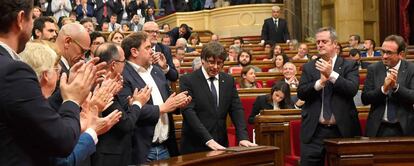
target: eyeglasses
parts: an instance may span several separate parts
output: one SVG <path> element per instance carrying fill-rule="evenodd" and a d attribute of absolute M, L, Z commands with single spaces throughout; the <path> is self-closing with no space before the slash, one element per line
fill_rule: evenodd
<path fill-rule="evenodd" d="M 383 49 L 379 50 L 380 54 L 383 55 L 387 54 L 388 55 L 392 55 L 400 53 L 396 51 L 395 52 L 387 50 L 381 50 Z"/>
<path fill-rule="evenodd" d="M 326 44 L 331 41 L 329 40 L 317 40 L 316 43 L 318 45 L 322 44 Z"/>
<path fill-rule="evenodd" d="M 81 44 L 74 38 L 70 35 L 67 35 L 64 30 L 63 32 L 62 30 L 63 34 L 64 35 L 70 37 L 73 42 L 81 49 L 81 53 L 84 55 L 90 50 L 88 49 L 87 49 L 81 46 Z"/>
<path fill-rule="evenodd" d="M 157 30 L 145 30 L 146 33 L 153 34 L 158 34 L 161 33 Z"/>
<path fill-rule="evenodd" d="M 114 62 L 125 63 L 126 61 L 126 59 L 125 59 L 121 61 L 122 60 L 115 60 L 117 59 L 113 60 Z"/>

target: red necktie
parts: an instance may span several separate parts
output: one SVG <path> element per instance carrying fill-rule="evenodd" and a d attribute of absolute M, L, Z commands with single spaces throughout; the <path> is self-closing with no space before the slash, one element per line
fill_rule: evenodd
<path fill-rule="evenodd" d="M 103 11 L 103 15 L 106 19 L 107 15 L 107 8 L 106 3 L 104 3 Z"/>

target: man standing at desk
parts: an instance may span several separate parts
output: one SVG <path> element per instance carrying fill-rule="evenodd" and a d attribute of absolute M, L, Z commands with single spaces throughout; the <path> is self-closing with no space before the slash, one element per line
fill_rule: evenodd
<path fill-rule="evenodd" d="M 297 91 L 298 98 L 305 101 L 302 111 L 301 138 L 301 166 L 313 165 L 317 166 L 324 165 L 326 152 L 323 140 L 330 138 L 351 137 L 360 135 L 360 128 L 357 111 L 353 99 L 359 88 L 359 82 L 358 67 L 356 62 L 346 60 L 336 54 L 337 38 L 335 30 L 330 27 L 319 29 L 316 34 L 316 42 L 320 57 L 310 62 L 306 63 L 303 67 L 301 79 Z"/>
<path fill-rule="evenodd" d="M 236 129 L 237 138 L 241 146 L 258 146 L 249 141 L 246 128 L 246 123 L 244 119 L 244 111 L 239 98 L 237 91 L 235 87 L 234 78 L 227 74 L 221 71 L 223 67 L 227 55 L 222 45 L 216 42 L 210 42 L 203 47 L 201 55 L 202 63 L 202 68 L 197 70 L 190 74 L 180 77 L 180 87 L 182 91 L 187 91 L 193 100 L 186 107 L 182 109 L 183 119 L 183 129 L 181 147 L 183 154 L 203 151 L 225 149 L 228 145 L 228 141 L 226 125 L 227 113 L 231 116 L 233 122 Z"/>
<path fill-rule="evenodd" d="M 372 137 L 408 136 L 414 135 L 414 111 L 413 107 L 414 101 L 414 65 L 411 63 L 403 59 L 405 53 L 406 45 L 402 36 L 392 35 L 387 37 L 384 41 L 381 49 L 382 61 L 369 66 L 367 72 L 367 76 L 361 98 L 363 103 L 371 105 L 366 128 L 366 135 Z"/>

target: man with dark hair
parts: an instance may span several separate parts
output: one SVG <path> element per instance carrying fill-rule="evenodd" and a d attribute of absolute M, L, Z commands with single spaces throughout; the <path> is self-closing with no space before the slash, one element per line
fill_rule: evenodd
<path fill-rule="evenodd" d="M 375 49 L 376 45 L 374 40 L 372 39 L 365 39 L 364 44 L 364 50 L 366 51 L 361 52 L 361 57 L 368 57 L 381 56 L 381 52 L 379 51 L 375 51 Z"/>
<path fill-rule="evenodd" d="M 86 17 L 88 18 L 84 18 L 80 20 L 80 24 L 83 25 L 84 28 L 87 29 L 88 33 L 91 33 L 95 31 L 95 25 L 92 19 L 93 18 Z"/>
<path fill-rule="evenodd" d="M 349 49 L 363 49 L 363 45 L 360 44 L 361 40 L 361 37 L 359 35 L 355 34 L 351 35 L 349 37 Z"/>
<path fill-rule="evenodd" d="M 110 17 L 110 19 L 108 31 L 110 32 L 118 30 L 122 27 L 121 26 L 117 21 L 117 16 L 118 18 L 117 14 L 113 13 Z"/>
<path fill-rule="evenodd" d="M 161 38 L 161 43 L 166 46 L 170 46 L 171 42 L 171 38 L 167 33 L 165 36 L 164 34 Z"/>
<path fill-rule="evenodd" d="M 325 151 L 323 139 L 336 138 L 352 137 L 360 135 L 360 127 L 357 110 L 353 98 L 357 93 L 359 86 L 358 66 L 355 61 L 346 60 L 336 54 L 337 38 L 336 33 L 334 29 L 330 27 L 325 27 L 319 29 L 316 33 L 316 42 L 320 57 L 307 63 L 303 66 L 301 79 L 297 91 L 298 98 L 306 102 L 302 108 L 301 141 L 301 165 L 305 166 L 312 165 L 325 165 Z"/>
<path fill-rule="evenodd" d="M 391 35 L 386 37 L 382 45 L 381 51 L 382 57 L 382 61 L 373 64 L 368 67 L 366 79 L 361 97 L 363 104 L 367 105 L 371 105 L 366 128 L 366 135 L 372 137 L 412 136 L 414 135 L 414 111 L 413 107 L 414 101 L 414 65 L 410 62 L 404 60 L 406 49 L 406 45 L 403 38 L 401 36 Z"/>
<path fill-rule="evenodd" d="M 115 9 L 115 1 L 111 0 L 95 0 L 96 4 L 96 6 L 95 10 L 94 15 L 96 18 L 100 26 L 104 22 L 105 22 L 109 21 L 109 17 L 113 14 L 113 12 Z"/>
<path fill-rule="evenodd" d="M 176 45 L 176 41 L 180 38 L 185 38 L 187 41 L 190 36 L 192 32 L 191 31 L 190 27 L 186 24 L 181 24 L 180 27 L 176 27 L 172 29 L 172 30 L 168 32 L 168 34 L 171 38 L 171 45 L 169 46 L 174 46 Z"/>
<path fill-rule="evenodd" d="M 62 80 L 60 85 L 63 99 L 64 99 L 59 110 L 53 110 L 43 96 L 40 87 L 36 74 L 30 66 L 20 60 L 18 53 L 22 52 L 26 46 L 26 42 L 30 39 L 33 22 L 32 16 L 33 0 L 2 0 L 0 3 L 0 22 L 3 24 L 0 27 L 0 95 L 0 115 L 2 118 L 0 120 L 0 165 L 54 165 L 50 159 L 56 157 L 65 157 L 70 154 L 77 143 L 81 132 L 79 118 L 80 108 L 79 104 L 83 102 L 87 96 L 95 79 L 96 70 L 92 63 L 84 64 L 79 62 L 73 71 L 78 73 L 68 80 L 66 75 L 62 75 Z"/>
<path fill-rule="evenodd" d="M 186 105 L 191 101 L 191 97 L 187 97 L 185 92 L 178 94 L 171 94 L 169 86 L 164 73 L 158 65 L 153 65 L 153 58 L 150 39 L 146 33 L 142 32 L 138 32 L 129 35 L 123 40 L 121 46 L 125 52 L 125 56 L 127 60 L 123 73 L 124 81 L 124 85 L 119 95 L 122 100 L 131 96 L 136 88 L 140 89 L 148 86 L 152 88 L 151 95 L 151 100 L 141 108 L 141 113 L 134 129 L 133 135 L 132 152 L 132 165 L 141 164 L 155 160 L 160 160 L 169 158 L 169 156 L 174 156 L 178 155 L 178 149 L 176 144 L 174 124 L 171 112 Z M 128 103 L 124 100 L 120 103 L 124 110 L 128 110 Z M 166 58 L 159 58 L 160 66 L 166 65 Z"/>
<path fill-rule="evenodd" d="M 233 40 L 233 45 L 240 47 L 238 48 L 243 48 L 244 42 L 243 38 L 238 36 L 239 37 L 235 37 Z"/>
<path fill-rule="evenodd" d="M 56 24 L 53 18 L 46 16 L 41 16 L 34 20 L 33 26 L 32 35 L 34 39 L 48 40 L 49 41 L 54 42 L 56 41 L 57 33 L 57 29 Z"/>
<path fill-rule="evenodd" d="M 186 107 L 182 109 L 183 118 L 183 128 L 181 144 L 181 151 L 183 154 L 204 151 L 225 149 L 228 145 L 228 141 L 226 125 L 227 114 L 229 114 L 236 129 L 237 138 L 240 146 L 258 146 L 248 141 L 246 125 L 244 118 L 244 110 L 241 104 L 235 85 L 233 77 L 221 71 L 227 56 L 225 49 L 217 42 L 210 42 L 204 46 L 201 53 L 202 67 L 190 74 L 185 75 L 180 78 L 180 87 L 182 91 L 188 91 L 189 96 L 193 98 L 192 102 Z"/>
<path fill-rule="evenodd" d="M 131 103 L 129 103 L 128 108 L 124 110 L 121 105 L 121 100 L 125 100 L 127 99 L 120 98 L 119 95 L 114 95 L 113 104 L 101 113 L 104 117 L 116 110 L 122 111 L 122 117 L 114 127 L 106 133 L 98 137 L 99 141 L 97 145 L 95 154 L 92 157 L 92 165 L 99 166 L 113 166 L 115 165 L 124 166 L 128 165 L 131 159 L 132 141 L 132 135 L 135 124 L 142 113 L 141 109 L 142 105 L 146 103 L 150 97 L 151 89 L 146 87 L 139 91 L 135 90 L 131 97 Z M 102 61 L 106 62 L 106 72 L 112 74 L 104 76 L 115 79 L 122 74 L 126 61 L 123 49 L 119 45 L 112 43 L 104 43 L 97 48 L 95 54 Z"/>
<path fill-rule="evenodd" d="M 153 64 L 155 64 L 159 66 L 163 71 L 167 79 L 172 82 L 176 81 L 178 78 L 178 73 L 173 62 L 172 58 L 171 49 L 167 46 L 160 43 L 158 43 L 159 31 L 159 27 L 157 23 L 152 21 L 148 22 L 146 22 L 143 27 L 143 32 L 147 33 L 148 37 L 151 42 L 151 48 L 153 51 Z M 161 59 L 165 59 L 167 63 L 168 64 L 162 65 Z"/>
<path fill-rule="evenodd" d="M 272 9 L 272 17 L 264 20 L 264 23 L 262 27 L 261 35 L 262 39 L 260 44 L 264 45 L 265 43 L 269 43 L 273 45 L 276 43 L 285 43 L 290 39 L 286 20 L 281 18 L 279 18 L 281 10 L 279 6 L 273 6 Z"/>

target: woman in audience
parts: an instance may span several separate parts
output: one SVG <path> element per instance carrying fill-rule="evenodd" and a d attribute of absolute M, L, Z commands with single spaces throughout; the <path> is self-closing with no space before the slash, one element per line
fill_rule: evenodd
<path fill-rule="evenodd" d="M 145 22 L 154 21 L 155 21 L 154 10 L 152 7 L 150 7 L 146 9 Z"/>
<path fill-rule="evenodd" d="M 162 25 L 160 29 L 160 31 L 167 32 L 171 31 L 170 30 L 170 25 L 166 23 L 162 24 Z"/>
<path fill-rule="evenodd" d="M 120 31 L 122 32 L 126 32 L 130 31 L 129 24 L 127 23 L 123 23 L 122 22 Z"/>
<path fill-rule="evenodd" d="M 111 32 L 108 37 L 108 41 L 113 42 L 118 44 L 122 44 L 121 43 L 124 38 L 125 37 L 123 33 L 118 30 Z"/>
<path fill-rule="evenodd" d="M 243 88 L 262 88 L 262 85 L 256 81 L 255 71 L 253 66 L 249 65 L 249 66 L 243 68 L 241 72 L 241 75 L 239 84 L 236 84 L 236 88 L 238 89 Z"/>
<path fill-rule="evenodd" d="M 36 6 L 34 6 L 33 9 L 33 18 L 32 16 L 33 20 L 41 16 L 42 16 L 42 12 L 40 7 Z"/>
<path fill-rule="evenodd" d="M 193 48 L 197 46 L 202 46 L 202 43 L 200 42 L 200 38 L 198 34 L 199 33 L 193 32 L 190 36 L 188 40 L 188 42 L 187 46 L 189 47 L 193 47 Z"/>
<path fill-rule="evenodd" d="M 276 55 L 276 56 L 273 61 L 275 66 L 275 67 L 268 70 L 268 72 L 283 72 L 283 65 L 288 62 L 289 62 L 289 59 L 286 54 L 280 54 Z"/>
<path fill-rule="evenodd" d="M 280 109 L 292 109 L 294 108 L 293 103 L 291 100 L 290 89 L 289 85 L 284 82 L 277 82 L 276 84 L 272 86 L 271 93 L 266 95 L 258 96 L 255 101 L 253 105 L 252 111 L 248 119 L 249 124 L 254 124 L 254 120 L 257 115 L 259 115 L 262 110 L 267 109 L 271 109 L 275 110 Z"/>
<path fill-rule="evenodd" d="M 94 57 L 95 49 L 96 51 L 97 47 L 106 42 L 106 40 L 105 36 L 103 36 L 100 32 L 96 31 L 94 33 L 93 31 L 90 35 L 91 42 L 90 49 L 86 54 L 86 56 L 85 54 L 87 60 L 88 60 Z"/>
<path fill-rule="evenodd" d="M 274 59 L 277 55 L 284 54 L 283 50 L 281 46 L 277 44 L 275 44 L 272 48 L 269 54 L 269 58 L 268 56 L 269 59 L 263 59 L 266 60 L 274 60 Z"/>
<path fill-rule="evenodd" d="M 294 39 L 292 41 L 291 39 L 288 43 L 288 47 L 290 51 L 293 51 L 298 50 L 299 44 L 298 40 Z"/>

